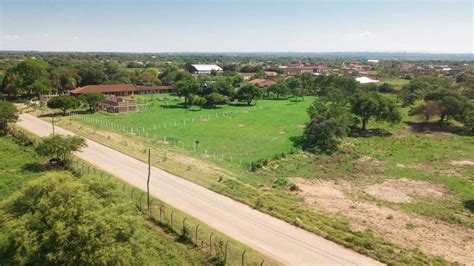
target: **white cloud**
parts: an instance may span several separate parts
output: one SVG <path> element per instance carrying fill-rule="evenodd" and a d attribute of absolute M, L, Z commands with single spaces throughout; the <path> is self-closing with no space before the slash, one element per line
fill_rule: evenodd
<path fill-rule="evenodd" d="M 7 40 L 18 39 L 21 37 L 18 35 L 4 35 L 3 38 Z"/>
<path fill-rule="evenodd" d="M 362 31 L 364 32 L 353 33 L 347 34 L 344 36 L 346 39 L 355 40 L 360 40 L 373 39 L 377 36 L 375 34 L 370 31 Z"/>
<path fill-rule="evenodd" d="M 43 34 L 42 37 L 47 38 L 49 37 L 49 34 Z"/>
<path fill-rule="evenodd" d="M 78 36 L 74 36 L 73 38 L 74 40 L 78 40 L 80 38 Z"/>

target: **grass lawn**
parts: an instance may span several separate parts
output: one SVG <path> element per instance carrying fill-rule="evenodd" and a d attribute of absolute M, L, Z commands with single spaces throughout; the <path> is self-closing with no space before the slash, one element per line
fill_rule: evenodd
<path fill-rule="evenodd" d="M 396 90 L 400 90 L 403 86 L 409 83 L 409 80 L 404 79 L 400 78 L 394 78 L 383 81 L 394 86 Z"/>
<path fill-rule="evenodd" d="M 147 111 L 130 113 L 116 114 L 98 113 L 85 115 L 78 118 L 95 126 L 99 125 L 110 127 L 118 131 L 132 132 L 146 138 L 156 140 L 183 148 L 198 155 L 216 160 L 247 166 L 253 161 L 264 158 L 270 159 L 277 154 L 288 152 L 295 146 L 291 139 L 302 134 L 304 126 L 308 119 L 306 110 L 314 98 L 308 96 L 305 101 L 295 102 L 284 100 L 260 100 L 256 106 L 224 106 L 213 109 L 187 110 L 178 105 L 181 101 L 175 97 L 167 95 L 170 103 L 168 108 L 162 107 L 165 103 L 161 100 L 164 95 L 155 96 Z"/>

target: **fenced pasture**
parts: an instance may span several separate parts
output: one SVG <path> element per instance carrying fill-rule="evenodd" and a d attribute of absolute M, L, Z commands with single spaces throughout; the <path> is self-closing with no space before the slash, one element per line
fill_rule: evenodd
<path fill-rule="evenodd" d="M 100 113 L 77 115 L 72 117 L 93 126 L 115 131 L 125 134 L 135 134 L 155 141 L 157 145 L 173 145 L 206 159 L 226 162 L 247 167 L 251 162 L 262 159 L 270 159 L 275 156 L 290 152 L 295 146 L 295 139 L 303 133 L 304 126 L 308 119 L 306 110 L 315 98 L 308 97 L 303 101 L 279 100 L 259 100 L 256 105 L 232 105 L 220 106 L 216 108 L 186 109 L 182 107 L 181 100 L 173 96 L 162 96 L 153 98 L 141 96 L 141 104 L 148 105 L 139 112 L 115 114 Z"/>

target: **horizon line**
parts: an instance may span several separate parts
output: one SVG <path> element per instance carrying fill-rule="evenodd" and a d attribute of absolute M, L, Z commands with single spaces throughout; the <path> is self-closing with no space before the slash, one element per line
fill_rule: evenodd
<path fill-rule="evenodd" d="M 159 51 L 149 52 L 145 51 L 141 52 L 135 51 L 99 51 L 89 50 L 87 51 L 71 50 L 19 50 L 0 49 L 0 52 L 27 52 L 50 53 L 117 53 L 142 54 L 229 54 L 233 53 L 238 54 L 280 54 L 284 53 L 303 54 L 319 54 L 342 53 L 372 53 L 401 54 L 420 54 L 443 55 L 469 55 L 473 56 L 474 52 L 459 52 L 415 51 Z"/>

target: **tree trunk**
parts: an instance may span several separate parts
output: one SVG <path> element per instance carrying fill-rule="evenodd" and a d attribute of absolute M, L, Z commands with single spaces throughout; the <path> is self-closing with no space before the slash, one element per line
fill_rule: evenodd
<path fill-rule="evenodd" d="M 366 125 L 368 121 L 367 120 L 369 119 L 362 119 L 362 130 L 366 130 Z"/>

